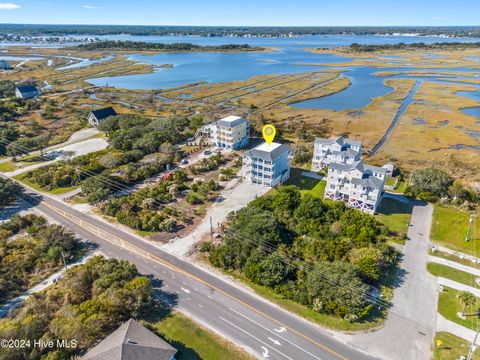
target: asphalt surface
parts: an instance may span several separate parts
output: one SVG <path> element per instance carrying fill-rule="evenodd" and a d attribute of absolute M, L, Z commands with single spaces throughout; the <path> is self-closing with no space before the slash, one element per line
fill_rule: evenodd
<path fill-rule="evenodd" d="M 374 358 L 350 346 L 336 340 L 324 330 L 270 303 L 256 295 L 160 249 L 149 242 L 69 207 L 63 203 L 28 189 L 27 194 L 32 195 L 42 202 L 31 204 L 54 221 L 62 223 L 87 241 L 98 244 L 98 249 L 109 257 L 123 259 L 135 264 L 140 272 L 159 280 L 159 291 L 170 294 L 163 296 L 165 300 L 175 308 L 242 347 L 260 359 L 317 360 L 336 360 L 341 359 L 364 360 L 373 360 Z"/>

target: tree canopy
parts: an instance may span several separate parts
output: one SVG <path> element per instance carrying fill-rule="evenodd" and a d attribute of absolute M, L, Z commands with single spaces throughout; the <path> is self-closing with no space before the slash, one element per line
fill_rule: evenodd
<path fill-rule="evenodd" d="M 396 262 L 397 252 L 385 242 L 388 231 L 373 217 L 347 207 L 342 203 L 324 201 L 308 194 L 303 196 L 295 186 L 282 186 L 275 189 L 273 194 L 261 197 L 253 201 L 246 207 L 229 215 L 224 237 L 220 243 L 209 247 L 209 260 L 216 266 L 229 270 L 240 271 L 249 279 L 255 283 L 269 287 L 282 296 L 299 302 L 310 307 L 316 311 L 341 317 L 353 321 L 364 318 L 370 313 L 372 306 L 369 299 L 369 286 L 382 284 L 382 274 Z"/>

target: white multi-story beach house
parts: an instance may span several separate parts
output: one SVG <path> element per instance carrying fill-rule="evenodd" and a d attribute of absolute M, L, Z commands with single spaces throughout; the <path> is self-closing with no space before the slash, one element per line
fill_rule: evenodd
<path fill-rule="evenodd" d="M 289 145 L 272 142 L 271 144 L 263 143 L 256 147 L 246 152 L 243 158 L 243 165 L 242 174 L 244 181 L 252 183 L 261 184 L 269 187 L 273 187 L 286 181 L 290 175 L 290 160 L 291 150 Z"/>
<path fill-rule="evenodd" d="M 340 136 L 334 139 L 315 138 L 314 147 L 312 162 L 312 171 L 319 171 L 327 166 L 331 163 L 352 164 L 361 159 L 362 146 L 361 142 L 347 139 Z"/>
<path fill-rule="evenodd" d="M 343 201 L 349 206 L 367 213 L 374 214 L 380 204 L 384 191 L 384 187 L 386 176 L 386 169 L 381 167 L 371 166 L 363 163 L 363 161 L 358 161 L 352 164 L 336 163 L 330 163 L 328 169 L 327 182 L 325 190 L 325 198 L 337 201 Z"/>
<path fill-rule="evenodd" d="M 210 130 L 210 136 L 214 145 L 223 148 L 228 148 L 236 150 L 244 147 L 248 145 L 250 133 L 250 122 L 246 119 L 236 116 L 228 116 L 213 123 L 208 126 Z"/>

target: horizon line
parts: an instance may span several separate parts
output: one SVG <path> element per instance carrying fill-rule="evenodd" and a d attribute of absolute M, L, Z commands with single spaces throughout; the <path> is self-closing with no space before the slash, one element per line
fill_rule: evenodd
<path fill-rule="evenodd" d="M 269 28 L 273 27 L 286 28 L 300 28 L 304 27 L 315 28 L 328 28 L 353 27 L 351 28 L 360 27 L 369 27 L 386 28 L 390 27 L 395 28 L 395 27 L 410 28 L 434 28 L 457 27 L 476 27 L 480 28 L 480 25 L 182 25 L 138 24 L 103 24 L 97 23 L 93 24 L 83 23 L 0 23 L 0 26 L 5 25 L 30 25 L 53 26 L 118 26 L 159 27 L 213 27 L 236 28 L 242 27 L 245 28 L 253 28 L 258 27 Z"/>

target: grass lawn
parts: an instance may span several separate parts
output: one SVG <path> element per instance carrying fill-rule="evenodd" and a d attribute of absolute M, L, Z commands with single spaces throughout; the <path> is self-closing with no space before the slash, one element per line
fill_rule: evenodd
<path fill-rule="evenodd" d="M 453 208 L 448 208 L 437 205 L 435 205 L 434 209 L 431 232 L 431 240 L 439 244 L 457 251 L 480 257 L 480 229 L 480 214 L 478 210 L 470 236 L 470 241 L 465 242 L 465 238 L 469 225 L 470 213 Z"/>
<path fill-rule="evenodd" d="M 300 189 L 302 193 L 309 193 L 315 196 L 323 199 L 324 192 L 326 184 L 326 181 L 321 180 L 301 175 L 305 171 L 304 169 L 292 168 L 291 170 L 290 177 L 284 185 L 295 185 Z"/>
<path fill-rule="evenodd" d="M 434 345 L 433 349 L 434 355 L 433 360 L 458 360 L 462 356 L 467 356 L 469 351 L 469 342 L 463 339 L 451 334 L 447 332 L 438 332 L 435 336 Z M 475 360 L 479 360 L 480 358 L 479 353 L 475 351 L 473 358 Z M 436 341 L 439 340 L 443 343 L 438 347 L 436 345 Z"/>
<path fill-rule="evenodd" d="M 377 212 L 376 218 L 399 237 L 401 238 L 405 238 L 407 233 L 412 211 L 413 209 L 410 203 L 405 203 L 389 197 L 384 197 L 380 204 Z"/>
<path fill-rule="evenodd" d="M 4 172 L 9 172 L 13 171 L 17 169 L 17 167 L 14 163 L 10 161 L 5 161 L 7 162 L 0 163 L 0 172 L 6 173 Z"/>
<path fill-rule="evenodd" d="M 457 316 L 457 313 L 461 312 L 463 307 L 460 301 L 457 296 L 461 291 L 456 290 L 448 287 L 444 287 L 442 292 L 439 295 L 438 308 L 438 312 L 447 319 L 470 329 L 476 330 L 478 325 L 480 325 L 478 319 L 474 316 L 468 317 L 465 321 Z M 476 304 L 467 307 L 464 313 L 470 314 L 475 313 L 480 306 L 480 299 L 477 298 Z"/>
<path fill-rule="evenodd" d="M 473 287 L 477 287 L 475 281 L 476 276 L 472 274 L 446 266 L 441 264 L 433 263 L 427 263 L 427 269 L 432 275 L 445 278 Z"/>
<path fill-rule="evenodd" d="M 199 325 L 187 317 L 179 313 L 174 312 L 169 314 L 157 321 L 150 321 L 146 323 L 148 328 L 158 334 L 178 350 L 178 353 L 174 356 L 178 360 L 199 360 L 203 359 L 216 360 L 230 359 L 241 360 L 252 360 L 255 358 L 250 355 L 227 340 L 224 339 Z"/>
<path fill-rule="evenodd" d="M 403 194 L 407 186 L 407 183 L 404 181 L 402 180 L 398 182 L 396 188 L 395 186 L 394 192 L 398 193 L 402 193 Z"/>
<path fill-rule="evenodd" d="M 393 186 L 395 185 L 396 179 L 395 177 L 389 177 L 389 176 L 386 178 L 385 185 L 390 186 L 394 187 Z"/>
<path fill-rule="evenodd" d="M 81 185 L 74 186 L 70 187 L 64 187 L 56 188 L 52 190 L 47 190 L 43 188 L 37 184 L 33 183 L 25 178 L 25 174 L 22 174 L 12 177 L 37 191 L 54 195 L 58 195 L 66 193 L 74 190 L 80 187 Z"/>

